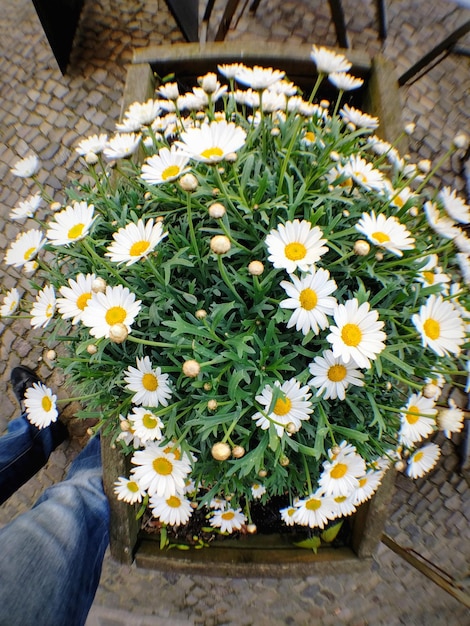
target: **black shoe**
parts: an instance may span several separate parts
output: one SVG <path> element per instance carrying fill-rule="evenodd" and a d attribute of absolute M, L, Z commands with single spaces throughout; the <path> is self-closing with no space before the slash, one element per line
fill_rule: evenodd
<path fill-rule="evenodd" d="M 42 382 L 38 376 L 30 369 L 24 366 L 17 366 L 11 371 L 10 380 L 15 395 L 21 407 L 24 399 L 26 390 L 34 384 Z"/>

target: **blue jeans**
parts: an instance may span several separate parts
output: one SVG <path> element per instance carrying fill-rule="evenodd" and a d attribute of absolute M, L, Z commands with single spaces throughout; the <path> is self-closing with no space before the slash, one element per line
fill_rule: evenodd
<path fill-rule="evenodd" d="M 109 505 L 103 490 L 100 445 L 99 438 L 93 438 L 74 461 L 65 480 L 48 488 L 30 511 L 20 515 L 0 531 L 0 626 L 78 626 L 84 624 L 95 595 L 101 573 L 103 557 L 109 542 Z M 16 489 L 24 482 L 24 476 L 36 467 L 41 454 L 36 450 L 38 439 L 43 442 L 42 456 L 46 461 L 55 444 L 50 427 L 40 433 L 22 416 L 11 422 L 7 434 L 0 438 L 0 499 L 7 481 L 6 492 L 11 496 L 11 482 L 16 483 Z M 17 479 L 10 468 L 20 468 Z"/>

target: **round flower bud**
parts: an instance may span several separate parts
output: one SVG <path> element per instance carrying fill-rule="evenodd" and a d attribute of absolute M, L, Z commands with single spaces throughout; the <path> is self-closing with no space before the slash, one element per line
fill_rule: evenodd
<path fill-rule="evenodd" d="M 208 212 L 210 216 L 211 217 L 215 219 L 220 219 L 225 215 L 226 211 L 225 206 L 218 202 L 213 204 L 209 207 Z"/>
<path fill-rule="evenodd" d="M 207 404 L 208 410 L 213 411 L 214 411 L 217 409 L 218 405 L 217 400 L 213 399 L 210 399 Z"/>
<path fill-rule="evenodd" d="M 437 397 L 440 393 L 440 387 L 433 383 L 427 383 L 423 388 L 422 393 L 424 397 L 428 398 L 428 399 Z"/>
<path fill-rule="evenodd" d="M 120 425 L 121 431 L 126 432 L 130 431 L 131 427 L 131 425 L 129 421 L 127 420 L 121 420 Z"/>
<path fill-rule="evenodd" d="M 460 133 L 455 136 L 453 140 L 453 144 L 456 148 L 460 149 L 464 149 L 468 147 L 469 140 L 468 136 L 464 133 Z"/>
<path fill-rule="evenodd" d="M 164 221 L 164 217 L 162 216 L 158 216 L 155 218 L 155 222 L 157 223 L 161 222 L 160 223 Z"/>
<path fill-rule="evenodd" d="M 340 154 L 336 151 L 331 151 L 330 154 L 330 158 L 334 161 L 336 162 L 340 160 Z"/>
<path fill-rule="evenodd" d="M 90 152 L 85 155 L 85 162 L 89 165 L 95 165 L 98 161 L 99 160 L 97 155 L 95 153 L 91 152 Z"/>
<path fill-rule="evenodd" d="M 400 460 L 396 462 L 395 462 L 394 466 L 396 470 L 400 472 L 404 471 L 406 465 L 404 461 Z"/>
<path fill-rule="evenodd" d="M 342 212 L 343 216 L 345 217 L 349 217 L 350 215 L 350 211 L 348 209 L 344 209 Z"/>
<path fill-rule="evenodd" d="M 392 383 L 389 381 L 387 381 L 385 385 L 385 389 L 388 391 L 391 391 L 392 387 Z"/>
<path fill-rule="evenodd" d="M 411 207 L 408 212 L 411 217 L 417 217 L 419 213 L 419 211 L 417 207 Z"/>
<path fill-rule="evenodd" d="M 412 122 L 409 123 L 408 123 L 404 126 L 404 130 L 407 135 L 411 135 L 414 133 L 416 126 L 416 124 Z"/>
<path fill-rule="evenodd" d="M 87 435 L 92 436 L 94 433 L 92 428 L 90 426 L 86 431 Z"/>
<path fill-rule="evenodd" d="M 319 104 L 321 105 L 319 106 L 325 109 L 328 109 L 330 105 L 330 102 L 328 100 L 324 99 L 322 99 Z"/>
<path fill-rule="evenodd" d="M 109 339 L 114 343 L 118 344 L 123 343 L 127 339 L 128 335 L 128 331 L 126 326 L 122 323 L 118 323 L 111 326 L 109 330 Z"/>
<path fill-rule="evenodd" d="M 383 260 L 384 256 L 382 252 L 376 252 L 375 257 L 378 262 L 379 260 L 379 262 Z"/>
<path fill-rule="evenodd" d="M 92 291 L 95 293 L 104 293 L 106 290 L 106 282 L 103 278 L 98 277 L 93 280 L 92 285 Z"/>
<path fill-rule="evenodd" d="M 208 382 L 204 383 L 203 387 L 205 391 L 210 391 L 212 388 L 212 383 Z"/>
<path fill-rule="evenodd" d="M 257 528 L 256 524 L 251 523 L 246 526 L 246 529 L 249 534 L 256 534 L 257 530 Z"/>
<path fill-rule="evenodd" d="M 232 450 L 232 455 L 233 457 L 238 459 L 243 457 L 245 453 L 245 450 L 243 446 L 237 445 L 238 446 L 234 446 Z"/>
<path fill-rule="evenodd" d="M 271 130 L 271 135 L 274 136 L 279 136 L 281 132 L 279 128 L 277 127 L 273 127 Z"/>
<path fill-rule="evenodd" d="M 190 505 L 191 508 L 196 509 L 198 508 L 198 506 L 197 502 L 191 502 Z"/>
<path fill-rule="evenodd" d="M 213 196 L 216 197 L 220 194 L 220 189 L 218 188 L 213 188 L 212 193 Z"/>
<path fill-rule="evenodd" d="M 214 93 L 217 89 L 218 85 L 217 74 L 210 72 L 205 75 L 198 77 L 198 83 L 206 93 L 210 94 Z"/>
<path fill-rule="evenodd" d="M 94 344 L 89 344 L 86 349 L 88 353 L 88 354 L 92 355 L 96 354 L 98 349 L 96 345 Z"/>
<path fill-rule="evenodd" d="M 59 211 L 62 207 L 61 203 L 56 201 L 51 203 L 50 208 L 53 212 Z"/>
<path fill-rule="evenodd" d="M 258 472 L 258 476 L 263 478 L 267 476 L 267 471 L 264 469 L 260 469 Z"/>
<path fill-rule="evenodd" d="M 179 183 L 181 187 L 184 191 L 188 191 L 188 192 L 197 190 L 198 185 L 198 181 L 196 177 L 192 174 L 189 173 L 184 175 L 179 179 Z"/>
<path fill-rule="evenodd" d="M 47 351 L 45 357 L 50 361 L 55 361 L 57 357 L 56 351 L 52 349 Z"/>
<path fill-rule="evenodd" d="M 225 156 L 225 160 L 228 162 L 236 162 L 238 158 L 238 156 L 236 152 L 230 152 Z"/>
<path fill-rule="evenodd" d="M 360 239 L 355 242 L 353 249 L 354 253 L 359 256 L 366 256 L 370 251 L 370 245 L 366 240 Z"/>
<path fill-rule="evenodd" d="M 182 367 L 182 370 L 185 376 L 192 378 L 194 378 L 198 376 L 201 370 L 200 365 L 196 360 L 191 359 L 186 361 L 185 361 Z"/>
<path fill-rule="evenodd" d="M 333 457 L 333 458 L 337 456 L 341 451 L 341 448 L 337 445 L 336 445 L 331 448 L 331 453 Z"/>
<path fill-rule="evenodd" d="M 226 253 L 230 250 L 231 244 L 230 240 L 227 236 L 223 235 L 217 235 L 211 238 L 210 247 L 212 251 L 216 254 L 221 255 Z"/>
<path fill-rule="evenodd" d="M 258 276 L 262 274 L 264 271 L 264 266 L 262 262 L 255 260 L 251 262 L 250 262 L 248 266 L 248 270 L 250 274 L 254 276 Z"/>
<path fill-rule="evenodd" d="M 195 312 L 195 316 L 198 320 L 202 320 L 206 318 L 207 316 L 207 311 L 203 309 L 200 309 Z"/>
<path fill-rule="evenodd" d="M 417 164 L 420 171 L 426 174 L 431 170 L 432 165 L 430 160 L 426 159 L 422 159 Z"/>
<path fill-rule="evenodd" d="M 231 451 L 229 444 L 222 442 L 218 442 L 213 445 L 211 451 L 212 456 L 215 460 L 222 461 L 226 460 L 230 457 Z"/>
<path fill-rule="evenodd" d="M 287 456 L 283 455 L 280 458 L 280 464 L 282 467 L 286 467 L 290 464 L 290 460 Z"/>
<path fill-rule="evenodd" d="M 146 200 L 150 200 L 152 199 L 152 195 L 151 192 L 146 192 L 144 195 L 144 199 Z"/>

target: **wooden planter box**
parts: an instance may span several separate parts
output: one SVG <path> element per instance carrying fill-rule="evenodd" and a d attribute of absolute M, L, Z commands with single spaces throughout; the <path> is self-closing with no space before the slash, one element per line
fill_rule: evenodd
<path fill-rule="evenodd" d="M 369 567 L 369 562 L 381 538 L 394 488 L 395 470 L 389 470 L 375 496 L 359 508 L 353 519 L 350 546 L 342 548 L 319 548 L 317 555 L 310 550 L 294 547 L 286 535 L 250 535 L 241 539 L 213 543 L 210 548 L 181 551 L 177 549 L 160 551 L 158 539 L 139 530 L 140 524 L 135 518 L 136 510 L 117 500 L 113 492 L 114 482 L 118 476 L 128 475 L 130 461 L 117 449 L 113 449 L 108 438 L 102 437 L 102 448 L 104 484 L 111 508 L 110 548 L 112 556 L 120 562 L 129 564 L 134 561 L 141 567 L 218 576 L 278 576 L 285 572 L 296 577 L 311 574 L 319 569 L 323 573 L 346 572 L 362 566 Z M 310 57 L 311 45 L 291 46 L 270 44 L 263 49 L 256 43 L 234 43 L 224 42 L 208 44 L 179 44 L 168 46 L 156 46 L 136 51 L 128 71 L 122 106 L 122 114 L 135 101 L 143 102 L 154 96 L 157 79 L 173 72 L 181 84 L 188 89 L 195 85 L 195 78 L 209 71 L 217 72 L 217 65 L 222 63 L 241 62 L 251 65 L 271 66 L 285 71 L 290 80 L 308 92 L 316 80 L 315 66 Z M 347 56 L 353 64 L 351 74 L 364 79 L 364 87 L 349 94 L 351 104 L 378 116 L 381 122 L 377 134 L 389 141 L 395 141 L 402 131 L 401 112 L 397 83 L 392 66 L 380 56 L 371 60 L 365 53 L 347 51 Z M 334 98 L 334 91 L 329 92 L 327 86 L 321 97 Z M 399 146 L 401 151 L 407 148 Z"/>

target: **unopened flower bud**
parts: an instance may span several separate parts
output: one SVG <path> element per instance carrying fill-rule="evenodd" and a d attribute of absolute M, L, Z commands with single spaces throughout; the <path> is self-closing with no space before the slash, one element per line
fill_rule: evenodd
<path fill-rule="evenodd" d="M 144 199 L 146 200 L 150 200 L 152 197 L 152 196 L 151 192 L 146 192 L 144 195 Z"/>
<path fill-rule="evenodd" d="M 459 133 L 454 137 L 453 142 L 454 146 L 459 149 L 463 149 L 467 148 L 469 141 L 469 140 L 468 136 L 464 133 Z"/>
<path fill-rule="evenodd" d="M 195 359 L 191 359 L 186 361 L 185 361 L 182 367 L 182 370 L 185 376 L 192 378 L 194 378 L 198 376 L 201 370 L 200 365 Z"/>
<path fill-rule="evenodd" d="M 350 215 L 350 211 L 348 209 L 344 209 L 342 212 L 343 216 L 345 217 L 349 217 Z"/>
<path fill-rule="evenodd" d="M 217 400 L 213 399 L 210 399 L 207 403 L 207 407 L 209 411 L 214 411 L 217 409 L 218 405 Z"/>
<path fill-rule="evenodd" d="M 56 351 L 52 349 L 46 352 L 46 359 L 48 359 L 50 361 L 55 361 L 57 357 Z"/>
<path fill-rule="evenodd" d="M 121 431 L 126 432 L 130 431 L 131 429 L 131 425 L 129 421 L 125 419 L 123 420 L 121 420 L 120 425 Z"/>
<path fill-rule="evenodd" d="M 404 471 L 406 465 L 404 461 L 400 460 L 396 462 L 395 462 L 394 466 L 396 470 L 400 472 Z"/>
<path fill-rule="evenodd" d="M 256 524 L 251 523 L 246 526 L 246 529 L 249 534 L 256 534 L 257 530 L 257 528 Z"/>
<path fill-rule="evenodd" d="M 366 256 L 370 251 L 370 245 L 366 240 L 360 239 L 355 242 L 353 249 L 354 253 L 359 256 Z"/>
<path fill-rule="evenodd" d="M 334 161 L 336 162 L 340 160 L 340 154 L 336 151 L 331 151 L 330 154 L 330 158 Z"/>
<path fill-rule="evenodd" d="M 322 99 L 319 104 L 321 105 L 319 106 L 325 109 L 328 109 L 330 105 L 330 102 L 328 100 L 324 99 Z"/>
<path fill-rule="evenodd" d="M 264 266 L 262 262 L 255 260 L 251 262 L 250 262 L 248 266 L 248 270 L 250 274 L 254 276 L 258 276 L 262 274 L 264 271 Z"/>
<path fill-rule="evenodd" d="M 95 165 L 98 161 L 99 160 L 97 155 L 95 153 L 91 152 L 90 152 L 85 155 L 85 162 L 89 165 Z"/>
<path fill-rule="evenodd" d="M 209 207 L 208 212 L 210 216 L 211 217 L 215 219 L 220 219 L 225 215 L 226 211 L 225 207 L 223 204 L 219 203 L 214 203 Z"/>
<path fill-rule="evenodd" d="M 230 250 L 231 244 L 230 240 L 227 236 L 223 235 L 217 235 L 211 238 L 210 247 L 212 251 L 216 254 L 221 255 L 226 253 Z"/>
<path fill-rule="evenodd" d="M 50 208 L 53 212 L 59 211 L 62 207 L 61 203 L 56 201 L 51 203 Z"/>
<path fill-rule="evenodd" d="M 207 311 L 203 309 L 200 309 L 195 312 L 195 316 L 198 320 L 202 320 L 206 318 L 207 316 Z"/>
<path fill-rule="evenodd" d="M 408 212 L 411 217 L 417 217 L 419 213 L 419 211 L 417 207 L 411 207 Z"/>
<path fill-rule="evenodd" d="M 440 389 L 436 384 L 432 383 L 427 383 L 423 388 L 422 392 L 424 397 L 428 398 L 433 398 L 439 395 L 440 393 Z"/>
<path fill-rule="evenodd" d="M 213 188 L 212 193 L 213 196 L 216 197 L 220 195 L 220 189 L 218 188 Z"/>
<path fill-rule="evenodd" d="M 91 436 L 95 433 L 93 433 L 93 430 L 90 426 L 86 431 L 87 435 Z"/>
<path fill-rule="evenodd" d="M 267 476 L 267 471 L 264 469 L 260 469 L 258 472 L 258 476 L 263 478 Z"/>
<path fill-rule="evenodd" d="M 286 432 L 287 430 L 288 434 L 292 434 L 296 432 L 298 430 L 296 426 L 293 422 L 289 422 L 286 426 Z"/>
<path fill-rule="evenodd" d="M 179 180 L 179 183 L 182 189 L 189 192 L 197 190 L 198 185 L 198 181 L 196 177 L 192 174 L 188 173 L 183 175 Z"/>
<path fill-rule="evenodd" d="M 411 135 L 414 133 L 416 126 L 417 125 L 413 122 L 409 122 L 411 123 L 407 123 L 404 127 L 404 130 L 407 135 Z"/>
<path fill-rule="evenodd" d="M 160 223 L 164 221 L 164 217 L 162 216 L 158 216 L 155 219 L 155 221 L 156 223 Z"/>
<path fill-rule="evenodd" d="M 212 388 L 212 384 L 213 383 L 208 382 L 204 383 L 203 388 L 206 391 L 210 391 Z"/>
<path fill-rule="evenodd" d="M 335 457 L 341 452 L 341 448 L 337 445 L 336 445 L 331 448 L 331 453 L 333 457 Z"/>
<path fill-rule="evenodd" d="M 96 354 L 98 349 L 96 345 L 94 344 L 89 344 L 86 349 L 88 353 L 88 354 L 92 355 Z"/>
<path fill-rule="evenodd" d="M 97 277 L 92 282 L 92 291 L 95 293 L 104 293 L 106 290 L 106 282 L 103 278 Z"/>
<path fill-rule="evenodd" d="M 196 509 L 198 508 L 198 506 L 197 502 L 191 502 L 190 505 L 191 508 Z"/>
<path fill-rule="evenodd" d="M 382 252 L 378 251 L 375 255 L 376 260 L 380 262 L 381 261 L 383 260 L 384 256 Z"/>
<path fill-rule="evenodd" d="M 230 152 L 225 156 L 225 160 L 228 162 L 236 162 L 238 158 L 238 156 L 236 152 Z"/>
<path fill-rule="evenodd" d="M 226 460 L 230 457 L 231 451 L 229 444 L 222 442 L 218 442 L 213 445 L 211 451 L 212 456 L 215 460 L 222 461 Z"/>
<path fill-rule="evenodd" d="M 128 335 L 128 330 L 126 326 L 122 323 L 118 323 L 112 325 L 109 329 L 109 339 L 114 343 L 118 344 L 123 343 L 127 339 Z"/>
<path fill-rule="evenodd" d="M 238 459 L 243 457 L 245 453 L 245 449 L 243 446 L 237 445 L 238 446 L 234 446 L 232 450 L 232 455 L 233 457 Z"/>
<path fill-rule="evenodd" d="M 277 127 L 273 127 L 271 130 L 271 135 L 274 136 L 279 136 L 281 132 L 279 128 Z"/>
<path fill-rule="evenodd" d="M 217 74 L 210 72 L 205 75 L 198 78 L 198 82 L 200 86 L 207 94 L 213 94 L 217 89 L 219 84 L 217 78 Z"/>
<path fill-rule="evenodd" d="M 282 467 L 286 467 L 290 464 L 290 460 L 287 456 L 283 455 L 280 458 L 280 464 Z"/>
<path fill-rule="evenodd" d="M 431 169 L 432 165 L 430 160 L 426 159 L 423 159 L 419 161 L 417 165 L 419 170 L 424 173 L 427 174 Z"/>

